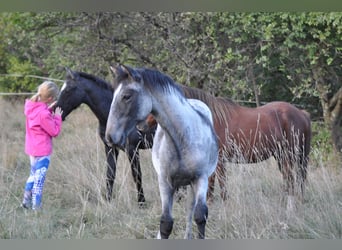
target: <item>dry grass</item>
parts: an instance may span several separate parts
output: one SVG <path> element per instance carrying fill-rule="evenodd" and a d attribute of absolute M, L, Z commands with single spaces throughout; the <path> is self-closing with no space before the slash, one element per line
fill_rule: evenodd
<path fill-rule="evenodd" d="M 54 151 L 47 176 L 43 200 L 44 210 L 38 214 L 18 208 L 20 204 L 24 185 L 29 172 L 29 159 L 24 153 L 24 126 L 23 103 L 12 104 L 0 99 L 0 212 L 0 238 L 21 239 L 89 239 L 93 238 L 130 239 L 154 238 L 159 227 L 160 203 L 156 174 L 153 169 L 149 150 L 142 151 L 142 159 L 143 185 L 147 201 L 147 208 L 138 208 L 136 189 L 132 179 L 129 163 L 125 154 L 120 153 L 114 192 L 116 197 L 110 204 L 103 199 L 105 188 L 105 159 L 103 145 L 97 134 L 97 120 L 86 106 L 82 106 L 71 114 L 63 125 L 62 134 L 54 140 Z M 307 238 L 342 238 L 342 195 L 341 168 L 322 161 L 318 150 L 314 150 L 309 168 L 308 182 L 306 186 L 306 195 L 304 204 L 298 207 L 291 217 L 287 216 L 281 204 L 282 190 L 282 178 L 273 160 L 255 165 L 243 165 L 227 164 L 228 173 L 227 182 L 230 198 L 225 202 L 221 201 L 218 187 L 216 187 L 214 201 L 209 207 L 209 219 L 207 225 L 207 238 L 220 239 L 243 239 L 247 238 L 280 239 Z M 185 230 L 185 200 L 174 204 L 173 214 L 175 223 L 171 238 L 182 238 Z"/>

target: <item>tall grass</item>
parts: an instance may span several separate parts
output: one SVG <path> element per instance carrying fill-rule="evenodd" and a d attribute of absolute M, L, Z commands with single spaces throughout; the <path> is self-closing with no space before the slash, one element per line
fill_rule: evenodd
<path fill-rule="evenodd" d="M 114 187 L 115 198 L 109 204 L 104 198 L 106 173 L 104 147 L 97 133 L 97 119 L 86 106 L 82 106 L 71 114 L 64 123 L 61 135 L 54 140 L 54 150 L 47 175 L 43 198 L 43 209 L 39 214 L 19 208 L 21 202 L 24 185 L 29 173 L 29 159 L 24 153 L 25 118 L 23 114 L 23 102 L 11 103 L 0 99 L 0 226 L 0 238 L 21 239 L 105 239 L 133 239 L 154 238 L 158 232 L 161 208 L 156 174 L 152 166 L 150 150 L 141 151 L 141 159 L 144 189 L 147 201 L 147 208 L 139 208 L 137 202 L 137 192 L 131 174 L 130 166 L 126 155 L 121 152 L 119 156 L 116 181 Z M 260 239 L 328 238 L 326 239 L 342 238 L 342 196 L 341 167 L 322 160 L 321 153 L 316 147 L 311 154 L 305 197 L 305 202 L 294 211 L 292 216 L 288 217 L 281 202 L 283 179 L 273 159 L 257 164 L 244 165 L 226 164 L 228 173 L 226 182 L 230 198 L 224 202 L 220 199 L 220 188 L 215 186 L 214 201 L 209 206 L 209 216 L 206 230 L 207 238 L 220 239 L 243 239 L 247 238 Z M 173 215 L 174 219 L 174 228 L 170 238 L 183 238 L 185 230 L 185 200 L 174 203 Z M 194 224 L 194 234 L 196 229 Z"/>

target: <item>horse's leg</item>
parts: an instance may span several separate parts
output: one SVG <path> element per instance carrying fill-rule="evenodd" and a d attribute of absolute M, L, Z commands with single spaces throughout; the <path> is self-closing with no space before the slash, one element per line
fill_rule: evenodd
<path fill-rule="evenodd" d="M 304 155 L 302 155 L 300 160 L 298 164 L 297 175 L 296 182 L 297 180 L 297 186 L 300 188 L 299 192 L 300 192 L 299 196 L 302 203 L 304 202 L 305 184 L 307 176 L 307 171 L 308 157 Z"/>
<path fill-rule="evenodd" d="M 139 154 L 139 150 L 134 148 L 135 149 L 128 149 L 127 155 L 129 159 L 131 166 L 132 175 L 135 183 L 136 183 L 136 187 L 138 192 L 138 201 L 139 205 L 143 205 L 145 203 L 145 199 L 142 184 L 142 176 L 140 163 Z"/>
<path fill-rule="evenodd" d="M 224 163 L 222 160 L 218 163 L 216 171 L 217 175 L 217 178 L 220 186 L 221 192 L 220 194 L 223 201 L 226 201 L 227 199 L 226 181 L 226 170 L 224 164 Z"/>
<path fill-rule="evenodd" d="M 291 168 L 291 164 L 286 160 L 280 160 L 282 161 L 278 161 L 278 165 L 283 177 L 284 183 L 284 190 L 285 198 L 287 195 L 287 201 L 286 208 L 287 206 L 287 211 L 292 211 L 294 207 L 294 178 L 293 173 Z"/>
<path fill-rule="evenodd" d="M 219 159 L 217 163 L 216 169 L 209 178 L 208 190 L 207 195 L 207 199 L 208 203 L 212 203 L 213 201 L 214 194 L 215 188 L 215 183 L 216 173 L 217 173 L 219 168 L 222 168 L 221 163 L 221 162 L 223 159 L 222 155 L 222 151 L 220 149 L 219 155 Z M 218 178 L 220 178 L 219 175 Z M 222 189 L 221 190 L 222 192 Z"/>
<path fill-rule="evenodd" d="M 105 144 L 105 149 L 107 160 L 107 171 L 106 178 L 107 176 L 106 183 L 107 192 L 106 195 L 106 200 L 109 201 L 111 200 L 112 196 L 113 187 L 116 174 L 116 163 L 118 155 L 119 152 L 117 148 L 113 147 L 114 148 L 107 146 L 109 145 Z"/>
<path fill-rule="evenodd" d="M 173 204 L 173 197 L 175 190 L 169 186 L 168 182 L 159 176 L 158 178 L 160 195 L 161 199 L 162 209 L 162 214 L 160 220 L 160 230 L 159 230 L 157 238 L 160 239 L 168 239 L 170 234 L 171 234 L 173 226 L 172 210 Z"/>
<path fill-rule="evenodd" d="M 200 177 L 194 184 L 195 202 L 194 219 L 197 225 L 198 231 L 198 238 L 203 239 L 205 238 L 205 228 L 208 215 L 208 208 L 206 204 L 206 195 L 208 187 L 208 178 L 206 177 Z"/>
<path fill-rule="evenodd" d="M 192 185 L 190 189 L 188 192 L 188 201 L 187 199 L 188 204 L 187 213 L 186 229 L 184 238 L 187 239 L 191 239 L 192 237 L 192 220 L 194 212 L 195 204 L 195 197 L 194 188 Z"/>
<path fill-rule="evenodd" d="M 215 184 L 215 178 L 217 177 L 220 187 L 221 190 L 220 194 L 223 201 L 227 200 L 226 180 L 226 172 L 224 166 L 224 159 L 222 151 L 220 151 L 219 154 L 219 160 L 215 171 L 209 178 L 209 182 L 207 196 L 207 202 L 210 203 L 213 201 L 214 188 Z"/>
<path fill-rule="evenodd" d="M 213 197 L 215 186 L 216 171 L 209 177 L 208 182 L 209 183 L 208 186 L 207 199 L 208 203 L 212 203 L 213 201 Z"/>

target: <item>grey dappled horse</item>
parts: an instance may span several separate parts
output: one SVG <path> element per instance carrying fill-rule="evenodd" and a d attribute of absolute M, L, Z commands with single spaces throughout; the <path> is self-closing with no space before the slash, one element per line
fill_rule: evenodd
<path fill-rule="evenodd" d="M 206 204 L 206 195 L 208 188 L 208 178 L 215 170 L 218 160 L 218 141 L 213 126 L 213 122 L 210 109 L 200 100 L 187 100 L 178 85 L 168 76 L 156 70 L 144 69 L 135 69 L 121 65 L 111 69 L 116 77 L 114 81 L 118 86 L 114 93 L 106 129 L 106 138 L 111 145 L 125 145 L 127 136 L 139 123 L 144 122 L 151 112 L 158 124 L 152 147 L 152 162 L 157 173 L 162 206 L 162 213 L 160 221 L 160 230 L 157 238 L 168 238 L 171 233 L 173 225 L 172 211 L 174 191 L 179 187 L 187 185 L 191 186 L 187 219 L 185 238 L 192 238 L 192 219 L 193 215 L 198 228 L 198 238 L 205 238 L 205 227 L 208 214 L 208 208 Z"/>

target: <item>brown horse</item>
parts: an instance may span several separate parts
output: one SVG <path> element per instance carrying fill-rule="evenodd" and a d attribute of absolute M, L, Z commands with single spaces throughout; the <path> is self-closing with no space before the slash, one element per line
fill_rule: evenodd
<path fill-rule="evenodd" d="M 208 199 L 211 200 L 214 193 L 215 175 L 218 175 L 218 179 L 221 190 L 221 196 L 223 200 L 227 200 L 227 192 L 225 187 L 226 173 L 224 166 L 224 162 L 249 163 L 255 163 L 266 160 L 273 156 L 278 163 L 279 169 L 283 176 L 285 193 L 292 199 L 295 194 L 295 179 L 300 188 L 300 197 L 303 201 L 304 191 L 304 186 L 307 172 L 308 156 L 310 151 L 311 131 L 311 124 L 309 114 L 305 111 L 301 110 L 286 102 L 272 102 L 260 107 L 254 108 L 250 108 L 241 106 L 227 98 L 215 97 L 198 89 L 180 85 L 183 90 L 186 97 L 198 99 L 202 101 L 208 105 L 212 111 L 214 122 L 214 127 L 219 140 L 219 161 L 215 173 L 210 177 L 209 182 Z M 150 126 L 154 126 L 155 122 L 150 116 L 146 121 Z"/>

